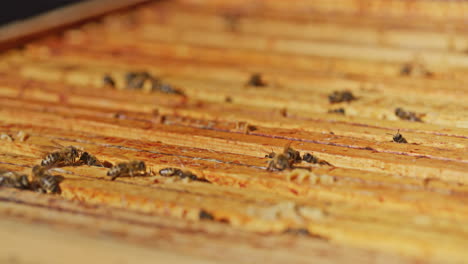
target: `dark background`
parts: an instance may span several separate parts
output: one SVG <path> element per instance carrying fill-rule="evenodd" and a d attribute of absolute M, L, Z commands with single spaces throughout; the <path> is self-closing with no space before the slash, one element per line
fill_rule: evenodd
<path fill-rule="evenodd" d="M 49 10 L 64 6 L 71 3 L 81 2 L 87 0 L 0 0 L 0 25 L 1 25 L 17 20 L 19 20 L 39 14 Z"/>

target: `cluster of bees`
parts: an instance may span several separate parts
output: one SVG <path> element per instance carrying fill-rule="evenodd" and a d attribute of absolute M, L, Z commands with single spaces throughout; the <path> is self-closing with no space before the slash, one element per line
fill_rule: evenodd
<path fill-rule="evenodd" d="M 103 167 L 102 163 L 96 159 L 96 157 L 73 146 L 69 146 L 50 153 L 42 160 L 40 165 L 33 166 L 31 173 L 31 181 L 27 175 L 10 171 L 4 171 L 0 172 L 0 186 L 6 187 L 10 187 L 25 190 L 32 190 L 40 193 L 55 194 L 61 192 L 59 184 L 63 181 L 63 177 L 59 175 L 52 175 L 49 170 L 55 167 L 71 166 L 86 165 Z"/>
<path fill-rule="evenodd" d="M 15 188 L 23 190 L 28 190 L 35 191 L 41 193 L 49 193 L 51 194 L 60 193 L 59 183 L 63 180 L 62 176 L 51 175 L 48 170 L 43 167 L 39 166 L 34 166 L 32 170 L 33 180 L 30 181 L 27 175 L 17 172 L 4 170 L 0 170 L 0 186 L 4 187 Z"/>
<path fill-rule="evenodd" d="M 25 190 L 30 190 L 42 193 L 57 194 L 61 192 L 59 184 L 63 181 L 64 177 L 57 175 L 52 175 L 49 171 L 53 168 L 69 166 L 81 166 L 83 165 L 109 168 L 107 175 L 113 180 L 119 177 L 152 176 L 152 171 L 147 169 L 145 162 L 138 160 L 118 163 L 114 165 L 107 162 L 101 162 L 93 155 L 74 146 L 68 146 L 47 154 L 40 164 L 33 166 L 31 174 L 32 181 L 28 177 L 28 175 L 12 171 L 0 170 L 0 186 L 20 189 Z M 177 177 L 181 179 L 188 179 L 193 181 L 208 182 L 206 179 L 201 178 L 189 171 L 176 168 L 168 167 L 160 170 L 159 175 L 166 177 Z"/>
<path fill-rule="evenodd" d="M 329 102 L 333 104 L 336 103 L 346 102 L 350 102 L 359 99 L 354 96 L 351 92 L 346 90 L 347 91 L 335 91 L 329 95 Z M 413 112 L 404 110 L 403 108 L 397 107 L 394 112 L 395 115 L 402 120 L 410 121 L 415 122 L 423 122 L 421 118 L 425 115 L 424 114 L 420 114 Z M 408 143 L 407 141 L 398 131 L 393 137 L 393 141 L 397 143 Z M 336 109 L 332 109 L 327 112 L 329 113 L 340 114 L 345 115 L 345 108 L 338 108 Z"/>
<path fill-rule="evenodd" d="M 267 168 L 268 171 L 282 171 L 288 169 L 293 169 L 295 164 L 302 162 L 302 161 L 315 164 L 322 165 L 333 166 L 326 161 L 319 158 L 309 153 L 305 153 L 301 158 L 300 152 L 290 147 L 290 141 L 283 149 L 282 153 L 278 153 L 272 152 L 265 156 L 265 158 L 270 158 Z"/>
<path fill-rule="evenodd" d="M 176 88 L 169 84 L 163 82 L 160 78 L 156 77 L 145 71 L 139 72 L 130 72 L 126 73 L 125 78 L 125 89 L 132 90 L 143 90 L 153 92 L 160 92 L 169 94 L 184 95 L 184 92 Z M 103 78 L 103 83 L 105 86 L 116 87 L 116 82 L 111 76 L 106 74 Z"/>
<path fill-rule="evenodd" d="M 342 103 L 345 102 L 349 103 L 359 99 L 351 91 L 347 90 L 341 91 L 335 91 L 328 95 L 329 102 L 332 104 Z M 413 112 L 406 111 L 401 108 L 395 108 L 395 115 L 403 120 L 418 122 L 422 122 L 422 114 L 417 114 Z M 269 85 L 263 78 L 261 74 L 257 73 L 253 73 L 250 77 L 245 86 L 263 87 Z M 407 143 L 406 139 L 398 132 L 393 137 L 393 141 L 397 143 Z M 345 115 L 345 109 L 342 107 L 334 109 L 328 110 L 328 113 Z M 232 99 L 229 98 L 230 99 L 225 101 L 232 102 Z M 286 114 L 282 115 L 285 116 Z"/>

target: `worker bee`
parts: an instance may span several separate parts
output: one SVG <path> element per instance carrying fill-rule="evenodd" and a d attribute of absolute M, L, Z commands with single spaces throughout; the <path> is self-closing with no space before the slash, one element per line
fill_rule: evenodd
<path fill-rule="evenodd" d="M 178 169 L 179 168 L 167 167 L 169 168 L 164 168 L 159 171 L 159 173 L 161 176 L 168 177 L 182 174 L 182 170 Z"/>
<path fill-rule="evenodd" d="M 394 135 L 393 136 L 393 141 L 397 143 L 408 143 L 406 139 L 399 133 L 399 129 L 398 132 Z"/>
<path fill-rule="evenodd" d="M 104 86 L 115 87 L 115 82 L 113 78 L 111 76 L 106 74 L 105 76 L 104 74 L 103 81 L 102 79 Z"/>
<path fill-rule="evenodd" d="M 405 111 L 404 109 L 400 108 L 396 108 L 395 111 L 395 115 L 401 119 L 415 122 L 422 122 L 422 120 L 420 117 L 424 115 L 414 113 L 414 112 Z"/>
<path fill-rule="evenodd" d="M 285 154 L 281 153 L 279 154 L 275 154 L 271 160 L 269 162 L 267 168 L 267 170 L 272 171 L 276 170 L 281 171 L 287 169 L 291 169 L 293 165 L 293 160 L 290 160 Z"/>
<path fill-rule="evenodd" d="M 339 108 L 335 109 L 332 109 L 328 110 L 328 113 L 337 114 L 345 115 L 345 109 L 343 108 Z"/>
<path fill-rule="evenodd" d="M 151 76 L 149 73 L 145 72 L 128 72 L 125 76 L 126 84 L 126 88 L 131 90 L 135 90 L 142 89 L 145 83 Z"/>
<path fill-rule="evenodd" d="M 279 114 L 283 117 L 287 117 L 288 115 L 287 108 L 282 108 L 280 109 L 279 110 Z"/>
<path fill-rule="evenodd" d="M 232 103 L 233 101 L 231 97 L 230 96 L 226 96 L 224 101 L 227 103 Z"/>
<path fill-rule="evenodd" d="M 283 152 L 284 154 L 288 159 L 293 161 L 293 163 L 296 163 L 301 161 L 302 159 L 300 155 L 300 152 L 295 150 L 292 148 L 288 146 Z"/>
<path fill-rule="evenodd" d="M 42 166 L 37 165 L 32 168 L 32 172 L 33 180 L 31 183 L 31 189 L 37 192 L 42 193 L 53 194 L 60 193 L 61 191 L 59 184 L 65 179 L 61 176 L 52 175 L 49 173 L 47 168 Z"/>
<path fill-rule="evenodd" d="M 289 228 L 284 231 L 284 232 L 288 234 L 297 235 L 301 235 L 306 236 L 310 235 L 310 231 L 309 233 L 308 229 L 304 228 Z"/>
<path fill-rule="evenodd" d="M 171 85 L 166 83 L 159 83 L 156 87 L 153 82 L 152 91 L 157 91 L 169 94 L 184 95 L 184 92 L 180 90 L 175 88 Z"/>
<path fill-rule="evenodd" d="M 69 146 L 56 151 L 52 152 L 47 155 L 41 162 L 41 166 L 50 167 L 55 167 L 68 166 L 77 165 L 83 152 L 79 149 L 73 146 Z"/>
<path fill-rule="evenodd" d="M 323 165 L 327 165 L 331 166 L 331 164 L 324 160 L 320 159 L 317 157 L 309 153 L 305 153 L 307 154 L 304 154 L 302 160 L 307 161 L 305 162 L 316 164 Z"/>
<path fill-rule="evenodd" d="M 214 218 L 212 214 L 202 209 L 201 209 L 199 213 L 199 219 L 202 220 L 214 220 Z"/>
<path fill-rule="evenodd" d="M 93 155 L 92 155 L 87 152 L 83 152 L 78 160 L 82 163 L 89 166 L 104 167 L 102 163 Z"/>
<path fill-rule="evenodd" d="M 161 92 L 165 93 L 170 94 L 184 95 L 183 91 L 175 88 L 171 85 L 163 82 L 158 78 L 152 75 L 147 72 L 130 72 L 125 75 L 126 83 L 126 88 L 133 90 L 139 90 L 143 89 L 148 90 L 152 92 Z"/>
<path fill-rule="evenodd" d="M 417 62 L 415 63 L 407 63 L 403 65 L 400 71 L 400 75 L 404 76 L 423 77 L 429 77 L 433 75 L 433 73 L 427 70 L 421 63 Z"/>
<path fill-rule="evenodd" d="M 147 173 L 145 162 L 136 160 L 135 161 L 125 162 L 119 163 L 110 168 L 108 172 L 107 171 L 107 176 L 111 176 L 111 180 L 115 180 L 118 177 L 128 176 L 132 177 L 139 176 L 144 176 L 148 175 L 148 171 Z"/>
<path fill-rule="evenodd" d="M 52 194 L 60 194 L 61 192 L 60 185 L 59 185 L 62 180 L 65 179 L 61 176 L 49 175 L 45 175 L 47 176 L 41 177 L 37 180 L 32 182 L 32 189 L 36 191 L 41 193 Z"/>
<path fill-rule="evenodd" d="M 328 96 L 329 102 L 333 104 L 333 103 L 350 102 L 357 99 L 352 93 L 351 91 L 347 90 L 343 91 L 335 91 L 331 94 Z"/>
<path fill-rule="evenodd" d="M 268 164 L 267 170 L 279 170 L 281 171 L 286 169 L 290 169 L 292 168 L 294 163 L 299 163 L 302 159 L 299 152 L 290 147 L 291 142 L 288 142 L 285 146 L 282 153 L 278 154 L 274 153 L 276 152 L 271 152 L 271 153 L 265 156 L 271 159 Z"/>
<path fill-rule="evenodd" d="M 27 175 L 21 174 L 16 172 L 8 171 L 0 171 L 0 186 L 14 188 L 26 190 L 30 189 L 30 183 Z"/>
<path fill-rule="evenodd" d="M 197 181 L 208 182 L 206 179 L 200 178 L 196 175 L 189 171 L 184 171 L 180 169 L 171 167 L 167 167 L 169 168 L 164 168 L 159 171 L 159 174 L 164 177 L 168 177 L 175 176 L 180 177 L 178 178 L 183 179 L 187 178 L 191 180 Z"/>
<path fill-rule="evenodd" d="M 253 73 L 250 77 L 247 83 L 245 84 L 248 86 L 262 87 L 267 86 L 267 84 L 263 79 L 262 75 L 258 73 Z"/>
<path fill-rule="evenodd" d="M 249 124 L 248 122 L 238 121 L 237 120 L 235 129 L 239 131 L 240 131 L 245 134 L 249 134 L 249 132 L 257 130 L 257 127 L 254 126 Z"/>

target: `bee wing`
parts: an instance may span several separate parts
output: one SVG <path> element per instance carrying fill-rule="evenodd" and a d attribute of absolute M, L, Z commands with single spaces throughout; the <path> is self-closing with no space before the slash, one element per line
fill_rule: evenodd
<path fill-rule="evenodd" d="M 63 145 L 59 143 L 52 139 L 50 140 L 48 140 L 47 144 L 41 145 L 39 151 L 39 157 L 43 159 L 44 159 L 48 156 L 47 155 L 64 147 Z"/>
<path fill-rule="evenodd" d="M 174 157 L 179 161 L 180 166 L 184 169 L 186 168 L 183 162 L 179 157 L 175 155 Z"/>
<path fill-rule="evenodd" d="M 283 149 L 283 153 L 286 153 L 292 143 L 292 141 L 288 141 L 286 145 L 285 145 Z"/>

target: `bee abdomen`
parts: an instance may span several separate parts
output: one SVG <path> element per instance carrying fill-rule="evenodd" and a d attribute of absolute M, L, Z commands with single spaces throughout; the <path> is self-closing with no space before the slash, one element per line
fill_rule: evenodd
<path fill-rule="evenodd" d="M 179 168 L 175 168 L 167 167 L 169 168 L 164 168 L 160 170 L 159 171 L 159 175 L 166 177 L 174 176 L 178 175 L 182 175 L 182 170 L 178 169 Z"/>
<path fill-rule="evenodd" d="M 309 153 L 307 153 L 303 155 L 303 160 L 309 163 L 316 163 L 318 162 L 318 158 L 313 155 Z"/>
<path fill-rule="evenodd" d="M 59 153 L 55 152 L 48 154 L 41 162 L 41 166 L 50 167 L 56 164 L 60 158 L 60 157 Z"/>

